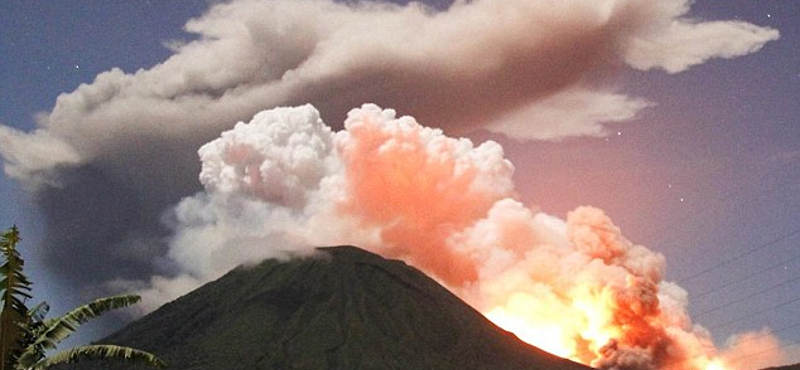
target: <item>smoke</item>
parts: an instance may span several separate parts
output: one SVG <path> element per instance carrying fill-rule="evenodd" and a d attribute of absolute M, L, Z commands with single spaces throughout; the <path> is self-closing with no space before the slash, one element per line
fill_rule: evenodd
<path fill-rule="evenodd" d="M 494 0 L 458 1 L 441 11 L 416 3 L 402 6 L 379 2 L 336 3 L 330 0 L 238 0 L 212 6 L 203 16 L 189 21 L 184 28 L 197 39 L 187 43 L 169 42 L 175 53 L 161 64 L 129 74 L 115 68 L 96 76 L 95 80 L 59 97 L 51 112 L 38 116 L 38 128 L 26 134 L 0 125 L 0 154 L 5 160 L 5 173 L 28 187 L 48 224 L 41 253 L 50 270 L 72 286 L 92 287 L 113 279 L 139 279 L 171 270 L 167 263 L 151 262 L 166 255 L 169 230 L 159 221 L 163 213 L 183 197 L 198 192 L 196 150 L 238 121 L 247 120 L 263 108 L 312 103 L 332 122 L 341 122 L 349 109 L 368 101 L 395 108 L 454 135 L 484 129 L 521 139 L 557 140 L 565 137 L 606 135 L 605 123 L 628 121 L 652 102 L 620 92 L 613 75 L 624 66 L 677 73 L 711 58 L 727 58 L 750 53 L 778 37 L 778 31 L 737 21 L 702 21 L 688 17 L 689 1 L 576 0 L 564 1 Z M 105 261 L 110 269 L 84 274 L 95 267 L 88 254 Z"/>
<path fill-rule="evenodd" d="M 723 360 L 733 368 L 745 370 L 762 369 L 774 366 L 778 363 L 784 363 L 787 356 L 782 352 L 783 344 L 779 342 L 777 338 L 771 334 L 771 330 L 766 328 L 759 331 L 752 332 L 735 335 L 729 338 L 725 344 L 726 348 L 722 355 Z"/>
<path fill-rule="evenodd" d="M 491 310 L 493 287 L 488 277 L 515 280 L 514 272 L 532 248 L 553 253 L 538 258 L 555 258 L 565 247 L 593 249 L 591 231 L 568 231 L 576 228 L 515 202 L 510 166 L 495 143 L 474 144 L 444 137 L 488 129 L 521 140 L 557 140 L 570 137 L 607 135 L 607 123 L 627 122 L 653 102 L 623 93 L 614 77 L 623 67 L 677 73 L 713 58 L 729 58 L 751 53 L 778 37 L 778 31 L 737 21 L 705 21 L 689 17 L 689 0 L 640 1 L 630 0 L 492 0 L 458 1 L 441 11 L 416 3 L 405 6 L 379 2 L 338 3 L 331 0 L 239 0 L 213 5 L 203 16 L 189 21 L 184 29 L 197 37 L 189 43 L 168 42 L 175 54 L 160 64 L 128 74 L 116 68 L 58 98 L 51 112 L 37 116 L 37 129 L 25 133 L 0 125 L 0 149 L 6 174 L 27 186 L 47 225 L 40 252 L 47 269 L 65 284 L 88 292 L 117 284 L 153 288 L 152 305 L 184 292 L 244 261 L 309 254 L 308 245 L 348 243 L 370 246 L 384 255 L 405 258 L 431 272 L 477 306 Z M 350 115 L 343 126 L 325 127 L 310 109 L 275 111 L 254 118 L 250 134 L 237 134 L 232 125 L 268 108 L 312 103 L 331 122 L 342 122 L 350 109 L 367 101 L 395 108 L 439 129 L 421 129 L 408 118 L 395 119 L 371 106 Z M 665 303 L 663 284 L 630 261 L 646 258 L 638 247 L 623 247 L 624 241 L 595 237 L 618 247 L 609 259 L 633 275 L 643 295 L 657 285 L 662 308 Z M 490 220 L 510 217 L 519 225 L 489 226 Z M 633 344 L 622 341 L 608 353 L 628 353 Z M 523 244 L 513 242 L 506 232 L 530 239 Z M 592 253 L 575 252 L 574 260 Z M 396 122 L 379 127 L 371 122 Z M 202 167 L 196 159 L 201 146 Z M 506 247 L 488 247 L 502 241 Z"/>
<path fill-rule="evenodd" d="M 156 276 L 145 282 L 115 282 L 116 287 L 139 288 L 148 310 L 193 287 L 216 278 L 236 266 L 270 258 L 289 258 L 314 254 L 314 246 L 322 244 L 356 244 L 383 255 L 405 260 L 437 279 L 500 326 L 519 335 L 521 339 L 559 355 L 602 369 L 658 370 L 713 369 L 718 364 L 738 359 L 717 352 L 710 333 L 693 323 L 687 313 L 687 292 L 662 278 L 666 267 L 664 256 L 627 240 L 601 209 L 579 206 L 564 220 L 527 207 L 514 198 L 513 167 L 498 144 L 488 141 L 476 147 L 470 140 L 447 137 L 441 130 L 421 126 L 415 119 L 369 104 L 349 112 L 342 131 L 335 132 L 323 123 L 313 105 L 260 112 L 248 123 L 241 123 L 199 149 L 202 166 L 200 178 L 206 190 L 181 201 L 173 210 L 170 225 L 174 232 L 168 255 L 181 274 L 172 277 Z M 741 353 L 739 347 L 754 348 L 754 335 L 762 348 L 775 348 L 775 338 L 767 333 L 748 333 L 733 339 L 727 353 Z M 775 360 L 778 350 L 758 356 L 759 361 Z"/>

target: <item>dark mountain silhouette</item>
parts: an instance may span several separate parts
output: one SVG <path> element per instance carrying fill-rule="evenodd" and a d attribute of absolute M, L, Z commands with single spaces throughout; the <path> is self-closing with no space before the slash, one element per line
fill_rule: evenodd
<path fill-rule="evenodd" d="M 764 369 L 762 370 L 800 370 L 800 363 L 796 364 L 790 365 L 776 367 L 772 367 Z"/>
<path fill-rule="evenodd" d="M 226 275 L 164 306 L 109 337 L 104 342 L 123 344 L 150 351 L 160 356 L 174 370 L 342 369 L 463 370 L 543 369 L 564 370 L 588 370 L 585 366 L 554 356 L 520 341 L 517 337 L 497 327 L 450 292 L 422 273 L 400 261 L 389 260 L 354 247 L 321 248 L 320 256 L 283 262 L 269 260 L 253 267 L 239 267 Z M 120 368 L 119 365 L 93 362 L 74 367 L 82 369 Z"/>

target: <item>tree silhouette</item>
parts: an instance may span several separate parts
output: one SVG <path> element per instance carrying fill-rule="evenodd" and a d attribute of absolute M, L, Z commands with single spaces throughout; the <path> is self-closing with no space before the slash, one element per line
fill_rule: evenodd
<path fill-rule="evenodd" d="M 14 227 L 0 235 L 0 250 L 5 261 L 0 268 L 0 288 L 2 303 L 0 314 L 0 370 L 36 370 L 45 369 L 58 364 L 74 362 L 85 359 L 105 359 L 129 361 L 160 368 L 165 366 L 161 360 L 151 353 L 127 347 L 112 345 L 91 345 L 79 346 L 47 357 L 46 352 L 55 349 L 58 344 L 70 336 L 82 324 L 111 310 L 128 306 L 138 302 L 141 297 L 134 295 L 123 295 L 101 298 L 73 310 L 60 317 L 52 319 L 44 319 L 50 307 L 44 302 L 30 309 L 26 305 L 26 301 L 33 298 L 31 292 L 31 283 L 23 273 L 24 262 L 16 248 L 20 240 L 18 228 Z"/>

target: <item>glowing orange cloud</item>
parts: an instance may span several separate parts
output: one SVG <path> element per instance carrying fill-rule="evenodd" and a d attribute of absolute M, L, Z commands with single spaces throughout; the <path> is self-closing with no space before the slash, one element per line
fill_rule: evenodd
<path fill-rule="evenodd" d="M 357 214 L 364 223 L 382 225 L 381 235 L 388 248 L 381 251 L 385 255 L 410 259 L 426 270 L 437 271 L 437 275 L 449 284 L 458 285 L 475 280 L 477 276 L 476 261 L 446 246 L 446 240 L 451 234 L 468 226 L 485 214 L 496 200 L 510 194 L 511 188 L 482 186 L 479 179 L 489 171 L 498 171 L 504 176 L 510 176 L 512 169 L 509 163 L 502 162 L 495 168 L 483 168 L 472 154 L 483 150 L 488 157 L 497 156 L 493 148 L 475 148 L 466 140 L 456 140 L 443 136 L 440 131 L 422 127 L 409 118 L 401 119 L 394 125 L 384 125 L 379 115 L 346 121 L 348 139 L 339 150 L 344 161 L 349 194 L 353 194 L 343 206 L 346 212 Z"/>
<path fill-rule="evenodd" d="M 198 276 L 210 276 L 209 270 L 220 274 L 244 260 L 307 255 L 321 242 L 357 244 L 385 256 L 403 259 L 437 279 L 495 323 L 528 342 L 556 354 L 602 369 L 629 370 L 723 370 L 732 357 L 718 354 L 710 334 L 687 316 L 687 293 L 677 285 L 663 280 L 666 263 L 663 255 L 630 241 L 602 210 L 582 205 L 561 219 L 531 208 L 514 199 L 513 168 L 498 144 L 489 142 L 476 146 L 468 140 L 448 137 L 439 130 L 424 127 L 410 117 L 396 117 L 395 112 L 369 104 L 350 112 L 342 130 L 336 133 L 323 124 L 314 107 L 281 108 L 259 114 L 248 124 L 242 123 L 200 149 L 203 166 L 200 177 L 207 192 L 182 201 L 174 213 L 180 227 L 169 251 L 183 270 Z M 153 290 L 142 295 L 164 297 L 168 279 L 151 282 Z M 768 336 L 757 343 L 774 339 Z"/>
<path fill-rule="evenodd" d="M 358 219 L 365 225 L 380 230 L 380 243 L 370 248 L 387 256 L 403 258 L 438 278 L 500 326 L 515 333 L 522 339 L 551 352 L 598 368 L 671 370 L 704 369 L 721 365 L 713 361 L 715 350 L 709 334 L 693 327 L 681 303 L 660 289 L 665 263 L 663 256 L 627 240 L 601 209 L 583 206 L 570 213 L 565 221 L 533 211 L 516 201 L 510 178 L 513 167 L 503 159 L 501 149 L 494 142 L 474 147 L 470 141 L 446 137 L 438 130 L 423 127 L 409 117 L 396 118 L 393 111 L 366 106 L 351 112 L 338 143 L 339 154 L 343 162 L 348 196 L 339 203 L 340 211 Z"/>

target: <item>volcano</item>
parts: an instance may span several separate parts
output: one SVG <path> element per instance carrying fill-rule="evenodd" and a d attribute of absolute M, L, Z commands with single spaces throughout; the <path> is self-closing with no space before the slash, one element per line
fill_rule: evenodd
<path fill-rule="evenodd" d="M 342 369 L 473 370 L 530 369 L 586 370 L 591 368 L 555 356 L 524 343 L 512 334 L 499 328 L 436 282 L 416 269 L 396 260 L 390 260 L 354 247 L 321 247 L 313 257 L 284 261 L 268 260 L 254 266 L 240 267 L 143 317 L 102 341 L 136 347 L 158 354 L 174 370 Z M 107 363 L 88 362 L 79 364 L 81 369 L 109 368 Z"/>

